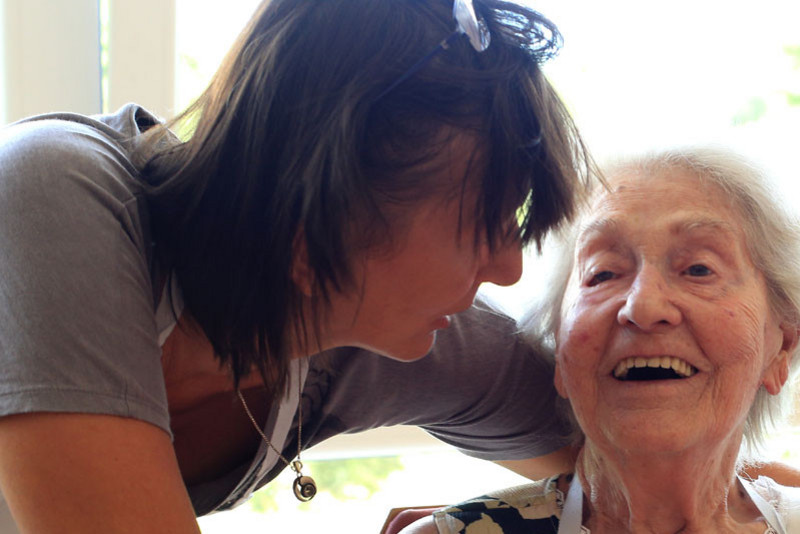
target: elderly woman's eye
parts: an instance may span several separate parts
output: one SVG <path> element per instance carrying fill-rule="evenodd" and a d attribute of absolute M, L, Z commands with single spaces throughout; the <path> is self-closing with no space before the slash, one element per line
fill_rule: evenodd
<path fill-rule="evenodd" d="M 595 286 L 600 283 L 610 280 L 614 277 L 614 273 L 610 271 L 600 271 L 591 276 L 588 282 L 588 286 L 591 287 Z"/>
<path fill-rule="evenodd" d="M 684 273 L 690 276 L 699 277 L 708 276 L 712 274 L 712 272 L 707 266 L 700 264 L 692 265 L 685 270 Z"/>

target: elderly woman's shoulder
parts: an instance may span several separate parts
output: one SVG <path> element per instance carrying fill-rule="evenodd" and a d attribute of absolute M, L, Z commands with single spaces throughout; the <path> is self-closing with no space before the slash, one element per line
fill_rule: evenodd
<path fill-rule="evenodd" d="M 476 498 L 434 512 L 432 516 L 418 521 L 403 530 L 401 534 L 457 534 L 476 530 L 488 534 L 501 534 L 509 532 L 528 532 L 532 534 L 556 534 L 564 500 L 563 488 L 566 478 L 562 475 L 522 485 L 491 492 Z"/>
<path fill-rule="evenodd" d="M 761 497 L 775 509 L 783 520 L 785 525 L 787 534 L 800 534 L 800 488 L 796 487 L 784 486 L 776 482 L 771 478 L 765 476 L 761 476 L 751 483 L 753 487 Z"/>

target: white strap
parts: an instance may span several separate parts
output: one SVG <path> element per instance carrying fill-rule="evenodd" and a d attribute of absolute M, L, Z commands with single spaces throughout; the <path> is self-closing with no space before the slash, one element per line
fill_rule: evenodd
<path fill-rule="evenodd" d="M 755 489 L 752 484 L 738 477 L 741 484 L 768 524 L 768 528 L 764 534 L 786 534 L 786 529 L 781 518 L 776 511 Z"/>
<path fill-rule="evenodd" d="M 309 368 L 308 358 L 294 358 L 289 365 L 289 375 L 287 379 L 290 385 L 285 397 L 280 398 L 280 404 L 277 408 L 273 406 L 262 429 L 276 449 L 282 450 L 286 441 L 301 398 L 301 391 L 305 383 Z M 238 506 L 248 500 L 261 479 L 268 474 L 271 469 L 281 461 L 278 455 L 273 449 L 262 442 L 251 466 L 251 469 L 259 463 L 260 458 L 265 457 L 255 477 L 250 476 L 250 471 L 231 493 L 227 499 L 239 495 L 232 507 Z M 241 486 L 245 479 L 250 481 L 248 487 Z"/>
<path fill-rule="evenodd" d="M 558 534 L 577 534 L 588 533 L 588 529 L 582 528 L 582 519 L 583 493 L 578 474 L 574 473 L 562 512 L 559 524 Z"/>

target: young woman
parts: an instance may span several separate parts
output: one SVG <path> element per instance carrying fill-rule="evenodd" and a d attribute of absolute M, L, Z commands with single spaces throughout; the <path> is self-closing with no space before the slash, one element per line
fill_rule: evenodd
<path fill-rule="evenodd" d="M 391 424 L 418 424 L 467 453 L 521 467 L 527 458 L 545 456 L 531 468 L 539 475 L 560 471 L 566 425 L 554 415 L 551 368 L 517 342 L 511 321 L 483 307 L 469 308 L 482 281 L 511 285 L 520 275 L 522 245 L 536 241 L 570 214 L 590 161 L 569 118 L 539 67 L 561 43 L 555 26 L 528 8 L 492 0 L 355 0 L 272 0 L 261 5 L 207 90 L 182 119 L 195 125 L 189 140 L 179 141 L 142 108 L 130 105 L 108 116 L 46 115 L 19 122 L 0 133 L 0 487 L 21 532 L 197 533 L 196 515 L 234 506 L 289 465 L 297 471 L 296 495 L 307 500 L 315 491 L 312 479 L 293 460 L 306 447 L 337 433 Z"/>

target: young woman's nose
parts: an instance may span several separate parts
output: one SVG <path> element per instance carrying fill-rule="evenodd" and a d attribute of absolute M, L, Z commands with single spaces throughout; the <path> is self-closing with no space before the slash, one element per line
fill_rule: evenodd
<path fill-rule="evenodd" d="M 628 290 L 623 303 L 617 314 L 618 322 L 622 325 L 634 325 L 643 330 L 650 330 L 660 327 L 679 324 L 682 319 L 682 313 L 672 300 L 672 289 L 667 281 L 655 267 L 645 265 L 640 269 Z"/>
<path fill-rule="evenodd" d="M 498 242 L 491 250 L 486 244 L 482 248 L 483 264 L 479 273 L 480 282 L 490 282 L 502 286 L 508 286 L 517 282 L 520 278 L 522 274 L 522 247 L 521 242 L 517 239 L 509 239 L 503 242 Z"/>

